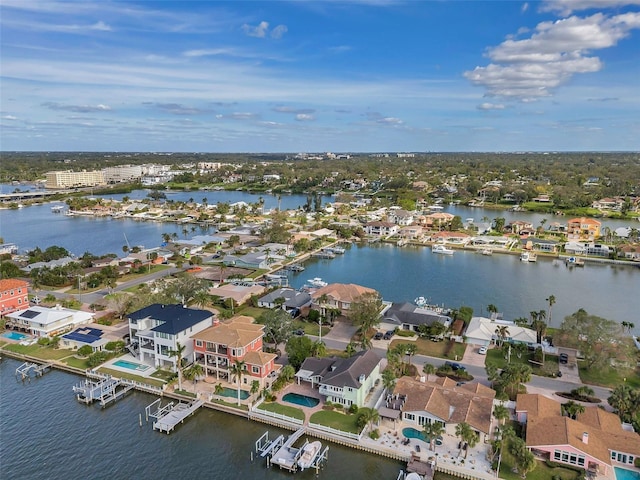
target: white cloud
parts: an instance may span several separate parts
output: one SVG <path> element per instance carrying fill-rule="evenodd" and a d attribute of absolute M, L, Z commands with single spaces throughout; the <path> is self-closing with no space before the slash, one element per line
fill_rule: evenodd
<path fill-rule="evenodd" d="M 539 24 L 530 38 L 519 40 L 508 39 L 498 46 L 488 50 L 488 56 L 494 63 L 465 72 L 464 76 L 474 84 L 485 87 L 488 95 L 517 98 L 527 100 L 551 95 L 552 90 L 568 80 L 575 74 L 597 72 L 604 66 L 598 57 L 589 56 L 591 51 L 611 47 L 627 36 L 632 29 L 640 28 L 640 13 L 628 13 L 610 17 L 599 13 L 586 18 L 572 17 L 554 22 L 544 22 Z"/>
<path fill-rule="evenodd" d="M 201 114 L 206 113 L 206 110 L 199 109 L 194 107 L 190 107 L 175 103 L 155 103 L 154 106 L 164 112 L 175 115 L 197 115 Z"/>
<path fill-rule="evenodd" d="M 102 21 L 98 21 L 98 22 L 94 24 L 89 27 L 91 30 L 106 31 L 112 31 L 112 28 L 104 22 Z"/>
<path fill-rule="evenodd" d="M 278 25 L 273 29 L 271 33 L 271 37 L 275 39 L 281 39 L 284 34 L 288 32 L 288 29 L 286 25 Z"/>
<path fill-rule="evenodd" d="M 315 113 L 315 109 L 296 109 L 291 107 L 283 106 L 278 106 L 273 108 L 273 111 L 280 113 L 306 114 L 311 114 Z"/>
<path fill-rule="evenodd" d="M 404 123 L 401 119 L 394 117 L 386 117 L 376 120 L 376 122 L 380 124 L 393 125 L 400 125 Z"/>
<path fill-rule="evenodd" d="M 495 104 L 486 102 L 477 106 L 478 109 L 487 111 L 490 110 L 501 110 L 505 109 L 505 105 L 503 104 Z"/>
<path fill-rule="evenodd" d="M 629 5 L 640 5 L 640 0 L 547 0 L 542 5 L 541 10 L 544 11 L 556 12 L 563 16 L 569 15 L 573 12 L 590 9 L 599 9 L 616 8 Z"/>
<path fill-rule="evenodd" d="M 2 117 L 3 119 L 10 120 L 17 120 L 17 117 L 10 115 L 6 115 Z"/>
<path fill-rule="evenodd" d="M 269 23 L 265 21 L 261 21 L 257 26 L 253 27 L 247 24 L 242 25 L 242 29 L 246 35 L 259 38 L 264 38 L 267 34 Z"/>
<path fill-rule="evenodd" d="M 79 113 L 99 112 L 106 111 L 110 111 L 111 107 L 107 105 L 102 104 L 94 105 L 76 105 L 62 104 L 55 102 L 45 102 L 41 105 L 52 110 L 69 111 Z"/>
<path fill-rule="evenodd" d="M 221 48 L 214 49 L 200 49 L 190 50 L 183 52 L 183 55 L 187 57 L 195 57 L 210 56 L 227 55 L 233 52 L 229 49 Z"/>
<path fill-rule="evenodd" d="M 310 121 L 315 120 L 315 117 L 313 115 L 309 114 L 306 114 L 300 113 L 295 116 L 296 121 Z"/>
<path fill-rule="evenodd" d="M 522 5 L 521 10 L 521 12 L 523 13 L 529 10 L 529 4 L 530 3 L 526 2 Z"/>

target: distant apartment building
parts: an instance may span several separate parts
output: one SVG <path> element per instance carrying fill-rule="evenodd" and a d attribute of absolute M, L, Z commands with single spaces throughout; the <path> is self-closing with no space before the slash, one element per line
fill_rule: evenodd
<path fill-rule="evenodd" d="M 103 171 L 105 182 L 110 184 L 117 183 L 124 183 L 139 180 L 142 176 L 142 166 L 138 165 L 119 165 L 121 166 L 106 167 Z"/>
<path fill-rule="evenodd" d="M 205 170 L 216 170 L 221 168 L 222 167 L 222 163 L 218 162 L 198 162 L 197 165 L 198 170 L 202 171 Z"/>
<path fill-rule="evenodd" d="M 0 281 L 0 315 L 3 316 L 16 311 L 25 309 L 29 307 L 28 294 L 28 284 L 26 281 L 15 279 L 4 279 Z"/>
<path fill-rule="evenodd" d="M 46 173 L 46 177 L 45 188 L 50 189 L 61 189 L 81 187 L 91 187 L 106 184 L 105 177 L 103 171 L 88 171 L 84 170 L 79 172 L 68 170 L 66 171 L 54 171 Z"/>

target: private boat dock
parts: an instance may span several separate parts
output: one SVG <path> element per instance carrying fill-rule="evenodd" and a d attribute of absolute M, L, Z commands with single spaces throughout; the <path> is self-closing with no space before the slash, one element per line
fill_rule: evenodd
<path fill-rule="evenodd" d="M 161 399 L 157 399 L 145 408 L 146 418 L 151 417 L 157 419 L 153 424 L 153 429 L 169 434 L 179 423 L 183 423 L 185 419 L 191 415 L 205 403 L 201 400 L 195 400 L 189 403 L 183 402 L 176 403 L 172 402 L 164 406 L 161 406 Z"/>
<path fill-rule="evenodd" d="M 120 379 L 109 376 L 105 376 L 97 380 L 85 379 L 82 383 L 73 387 L 74 392 L 78 401 L 88 405 L 98 400 L 102 408 L 105 408 L 109 403 L 114 402 L 123 397 L 129 392 L 135 388 L 135 384 L 125 383 Z"/>
<path fill-rule="evenodd" d="M 285 439 L 285 435 L 280 435 L 273 440 L 269 440 L 269 433 L 267 430 L 255 443 L 255 451 L 262 458 L 266 457 L 267 466 L 276 465 L 290 472 L 295 472 L 299 469 L 302 470 L 306 467 L 301 467 L 299 464 L 305 448 L 310 443 L 307 439 L 300 448 L 292 446 L 306 432 L 304 427 L 294 432 Z M 324 451 L 321 447 L 308 462 L 308 466 L 305 468 L 315 469 L 317 474 L 323 463 L 328 460 L 328 453 L 329 447 L 324 447 Z"/>
<path fill-rule="evenodd" d="M 52 363 L 41 364 L 41 365 L 29 362 L 25 362 L 16 369 L 15 373 L 17 377 L 19 376 L 23 381 L 31 378 L 32 373 L 36 376 L 41 376 L 45 373 L 52 367 Z"/>

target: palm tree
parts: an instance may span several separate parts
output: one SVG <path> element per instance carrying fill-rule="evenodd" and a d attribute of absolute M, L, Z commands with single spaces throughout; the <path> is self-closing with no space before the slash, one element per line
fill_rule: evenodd
<path fill-rule="evenodd" d="M 222 284 L 224 279 L 224 273 L 227 267 L 227 265 L 223 263 L 221 263 L 219 268 L 220 270 L 220 284 Z"/>
<path fill-rule="evenodd" d="M 471 428 L 469 424 L 465 422 L 460 422 L 456 427 L 455 432 L 456 436 L 460 437 L 462 441 L 467 443 L 469 447 L 473 448 L 479 440 L 477 433 Z M 465 458 L 466 458 L 468 450 L 465 448 Z"/>
<path fill-rule="evenodd" d="M 504 421 L 508 419 L 509 417 L 509 410 L 504 405 L 500 404 L 496 404 L 494 408 L 493 415 L 500 423 L 500 425 L 504 425 Z"/>
<path fill-rule="evenodd" d="M 495 364 L 491 363 L 487 363 L 485 367 L 485 368 L 487 374 L 487 378 L 491 383 L 491 388 L 495 387 L 494 386 L 494 382 L 500 378 L 500 372 L 498 368 Z"/>
<path fill-rule="evenodd" d="M 552 323 L 552 308 L 553 306 L 556 302 L 556 297 L 553 295 L 548 295 L 550 296 L 546 299 L 549 305 L 548 309 L 548 313 L 549 325 L 550 327 Z"/>
<path fill-rule="evenodd" d="M 186 346 L 180 344 L 180 342 L 176 342 L 176 348 L 167 352 L 170 357 L 176 357 L 175 366 L 178 376 L 178 389 L 182 391 L 182 368 L 183 356 Z"/>
<path fill-rule="evenodd" d="M 396 375 L 392 369 L 385 369 L 382 374 L 382 381 L 383 385 L 387 392 L 391 393 L 394 389 L 396 381 Z"/>
<path fill-rule="evenodd" d="M 356 344 L 353 342 L 349 342 L 346 347 L 345 350 L 346 353 L 348 357 L 349 357 L 353 356 L 356 352 Z"/>
<path fill-rule="evenodd" d="M 499 342 L 499 345 L 502 346 L 505 340 L 509 337 L 510 333 L 507 325 L 500 325 L 495 329 L 495 333 L 498 338 Z"/>
<path fill-rule="evenodd" d="M 194 362 L 191 366 L 185 369 L 183 373 L 184 376 L 187 380 L 194 381 L 204 373 L 204 369 L 202 365 L 198 363 Z"/>
<path fill-rule="evenodd" d="M 241 379 L 244 374 L 246 366 L 245 361 L 235 360 L 233 365 L 231 365 L 231 374 L 236 378 L 237 384 L 237 398 L 238 406 L 240 405 L 240 401 Z"/>
<path fill-rule="evenodd" d="M 260 389 L 260 382 L 257 380 L 253 380 L 251 383 L 250 393 L 253 395 L 257 393 Z"/>
<path fill-rule="evenodd" d="M 411 361 L 413 354 L 414 356 L 417 352 L 418 348 L 416 344 L 407 344 L 405 350 L 405 354 L 408 355 L 409 359 L 409 369 L 412 365 Z"/>
<path fill-rule="evenodd" d="M 489 304 L 487 307 L 487 311 L 490 313 L 490 317 L 493 318 L 494 318 L 494 313 L 495 315 L 498 311 L 498 310 L 497 306 L 493 304 Z"/>
<path fill-rule="evenodd" d="M 586 408 L 582 405 L 577 403 L 571 400 L 562 405 L 561 409 L 566 415 L 575 420 L 578 414 L 583 414 Z"/>
<path fill-rule="evenodd" d="M 163 233 L 162 236 L 163 241 L 166 245 L 167 244 L 170 242 L 171 238 L 171 234 L 167 233 Z"/>
<path fill-rule="evenodd" d="M 427 376 L 427 380 L 429 380 L 429 376 L 436 373 L 436 367 L 432 364 L 427 364 L 429 363 L 423 365 L 423 367 L 422 372 L 426 374 Z"/>
<path fill-rule="evenodd" d="M 361 428 L 365 428 L 371 424 L 378 422 L 380 417 L 378 411 L 373 408 L 368 408 L 364 407 L 359 409 L 358 412 L 357 425 Z"/>
<path fill-rule="evenodd" d="M 442 422 L 434 421 L 435 422 L 426 423 L 424 426 L 424 431 L 425 437 L 429 439 L 429 449 L 435 451 L 436 440 L 445 432 L 445 428 Z"/>
<path fill-rule="evenodd" d="M 192 302 L 193 303 L 197 305 L 201 308 L 205 308 L 211 301 L 211 296 L 204 290 L 199 290 L 194 296 Z"/>
<path fill-rule="evenodd" d="M 326 344 L 320 340 L 314 342 L 312 346 L 311 352 L 312 356 L 317 357 L 322 357 L 326 355 Z"/>

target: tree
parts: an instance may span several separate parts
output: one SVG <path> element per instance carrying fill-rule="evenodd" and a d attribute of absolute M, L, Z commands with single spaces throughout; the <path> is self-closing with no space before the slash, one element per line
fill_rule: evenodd
<path fill-rule="evenodd" d="M 168 355 L 171 357 L 175 357 L 175 365 L 176 371 L 178 375 L 178 389 L 182 391 L 182 370 L 183 356 L 186 346 L 180 344 L 180 342 L 176 342 L 176 348 L 168 351 Z"/>
<path fill-rule="evenodd" d="M 494 333 L 495 333 L 498 339 L 499 345 L 502 346 L 507 338 L 509 337 L 510 333 L 507 325 L 500 325 L 498 326 L 497 326 Z"/>
<path fill-rule="evenodd" d="M 636 389 L 625 383 L 616 386 L 607 400 L 608 402 L 621 419 L 623 421 L 629 423 L 633 423 L 640 411 L 640 390 Z"/>
<path fill-rule="evenodd" d="M 204 290 L 201 290 L 195 293 L 193 300 L 192 298 L 192 303 L 200 307 L 200 308 L 204 308 L 208 305 L 209 305 L 211 301 L 211 297 L 208 292 Z"/>
<path fill-rule="evenodd" d="M 494 385 L 494 382 L 498 380 L 500 377 L 500 372 L 498 368 L 495 364 L 491 363 L 487 363 L 485 367 L 485 368 L 487 375 L 487 379 L 491 382 L 491 386 L 493 389 Z"/>
<path fill-rule="evenodd" d="M 292 365 L 285 365 L 281 370 L 279 377 L 280 378 L 285 382 L 287 383 L 292 381 L 295 375 L 295 370 Z"/>
<path fill-rule="evenodd" d="M 290 315 L 282 309 L 276 309 L 274 310 L 269 310 L 260 315 L 257 320 L 257 323 L 264 325 L 264 335 L 266 340 L 277 345 L 285 342 L 293 335 L 294 327 L 293 321 Z"/>
<path fill-rule="evenodd" d="M 185 369 L 183 373 L 185 378 L 191 381 L 194 381 L 204 373 L 204 369 L 202 365 L 194 361 L 189 367 Z"/>
<path fill-rule="evenodd" d="M 523 364 L 508 364 L 502 371 L 498 380 L 496 389 L 508 393 L 509 397 L 514 399 L 520 388 L 521 384 L 529 382 L 531 379 L 532 370 L 530 366 Z"/>
<path fill-rule="evenodd" d="M 345 351 L 348 357 L 349 357 L 353 356 L 356 352 L 356 345 L 354 342 L 350 341 L 345 348 Z"/>
<path fill-rule="evenodd" d="M 556 302 L 556 297 L 553 295 L 549 295 L 546 300 L 547 300 L 548 304 L 548 314 L 549 326 L 553 325 L 552 324 L 552 308 L 553 306 Z"/>
<path fill-rule="evenodd" d="M 382 309 L 382 300 L 377 293 L 365 293 L 351 303 L 349 311 L 349 316 L 355 325 L 359 326 L 360 333 L 362 337 L 362 347 L 366 349 L 371 347 L 371 341 L 367 334 L 369 330 L 375 327 L 380 321 L 380 313 Z"/>
<path fill-rule="evenodd" d="M 313 344 L 312 340 L 306 336 L 294 336 L 288 340 L 285 349 L 287 353 L 290 364 L 297 370 L 299 369 L 305 359 L 311 355 Z"/>
<path fill-rule="evenodd" d="M 359 427 L 364 429 L 371 424 L 378 422 L 380 417 L 378 412 L 376 409 L 363 407 L 358 410 L 358 415 L 356 423 Z"/>
<path fill-rule="evenodd" d="M 472 429 L 469 424 L 465 422 L 460 422 L 462 423 L 457 424 L 455 430 L 455 435 L 459 437 L 462 441 L 467 443 L 469 447 L 473 448 L 479 440 L 477 432 Z M 465 459 L 467 454 L 467 450 L 465 447 Z"/>
<path fill-rule="evenodd" d="M 436 370 L 436 368 L 433 364 L 425 363 L 423 366 L 422 372 L 426 374 L 427 376 L 427 380 L 429 380 L 430 375 L 435 374 Z"/>
<path fill-rule="evenodd" d="M 254 395 L 259 391 L 260 387 L 260 382 L 257 380 L 253 380 L 251 383 L 250 393 L 253 395 Z"/>
<path fill-rule="evenodd" d="M 117 315 L 119 319 L 122 319 L 126 313 L 128 309 L 132 304 L 132 297 L 127 293 L 121 293 L 119 294 L 111 294 L 107 299 L 107 307 L 111 310 Z"/>
<path fill-rule="evenodd" d="M 429 442 L 429 446 L 430 450 L 435 451 L 436 440 L 445 433 L 445 428 L 443 422 L 434 421 L 433 422 L 429 422 L 424 425 L 424 433 Z"/>
<path fill-rule="evenodd" d="M 239 360 L 235 360 L 233 364 L 231 365 L 230 370 L 231 375 L 236 378 L 237 384 L 237 405 L 240 406 L 240 399 L 241 381 L 246 369 L 246 365 L 244 361 Z"/>
<path fill-rule="evenodd" d="M 387 392 L 393 392 L 395 385 L 397 377 L 392 369 L 386 368 L 382 373 L 382 381 L 383 385 Z"/>
<path fill-rule="evenodd" d="M 506 421 L 509 417 L 509 412 L 508 408 L 501 404 L 496 404 L 494 408 L 493 415 L 500 423 L 500 425 L 504 425 L 505 419 Z"/>
<path fill-rule="evenodd" d="M 326 355 L 326 344 L 320 340 L 318 340 L 314 342 L 313 343 L 311 352 L 313 357 L 322 357 Z"/>
<path fill-rule="evenodd" d="M 410 368 L 412 364 L 411 361 L 412 356 L 416 354 L 418 349 L 417 345 L 413 343 L 411 344 L 407 344 L 405 349 L 405 353 L 409 358 L 409 366 Z"/>
<path fill-rule="evenodd" d="M 493 304 L 489 304 L 487 307 L 487 311 L 489 312 L 491 317 L 493 318 L 493 314 L 495 314 L 499 311 L 498 310 L 497 306 Z"/>

